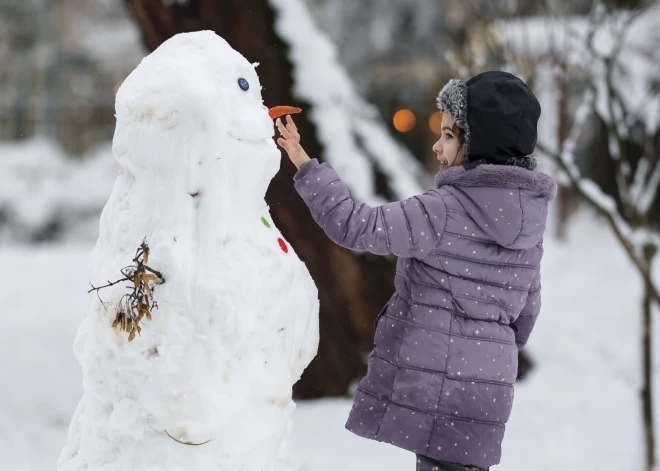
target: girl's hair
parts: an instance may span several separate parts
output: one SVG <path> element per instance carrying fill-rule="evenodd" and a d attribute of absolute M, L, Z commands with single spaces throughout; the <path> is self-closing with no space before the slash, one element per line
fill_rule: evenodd
<path fill-rule="evenodd" d="M 465 139 L 466 141 L 466 135 L 463 129 L 459 127 L 455 122 L 452 127 L 452 131 L 455 135 L 458 140 L 460 145 L 459 149 L 457 149 L 457 153 L 456 158 L 458 157 L 458 153 L 459 153 L 461 149 L 464 149 Z M 464 155 L 464 161 L 467 161 L 467 155 Z"/>
<path fill-rule="evenodd" d="M 461 146 L 463 146 L 465 143 L 466 136 L 464 130 L 459 127 L 455 122 L 452 128 L 452 131 L 457 137 Z"/>

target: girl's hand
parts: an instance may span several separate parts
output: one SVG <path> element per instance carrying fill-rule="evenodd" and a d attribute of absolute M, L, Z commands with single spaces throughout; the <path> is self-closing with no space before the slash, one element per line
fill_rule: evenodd
<path fill-rule="evenodd" d="M 284 149 L 285 149 L 290 159 L 298 170 L 310 159 L 300 144 L 300 136 L 294 123 L 290 115 L 286 116 L 287 124 L 285 127 L 279 117 L 276 121 L 276 124 L 281 134 L 285 138 L 278 138 L 277 143 Z"/>

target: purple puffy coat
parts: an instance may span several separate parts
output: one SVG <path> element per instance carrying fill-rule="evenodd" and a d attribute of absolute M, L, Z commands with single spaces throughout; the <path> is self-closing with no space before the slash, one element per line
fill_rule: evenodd
<path fill-rule="evenodd" d="M 513 385 L 517 372 L 518 350 L 525 346 L 540 310 L 540 264 L 548 204 L 556 195 L 556 184 L 550 176 L 513 166 L 483 164 L 470 169 L 457 166 L 435 174 L 436 188 L 403 201 L 384 204 L 375 208 L 354 201 L 332 166 L 313 158 L 294 175 L 295 187 L 308 206 L 315 220 L 335 243 L 352 250 L 398 255 L 395 280 L 396 291 L 381 311 L 376 322 L 375 347 L 369 358 L 367 375 L 361 380 L 346 427 L 359 436 L 384 442 L 436 459 L 485 468 L 500 463 L 502 439 L 513 401 Z"/>

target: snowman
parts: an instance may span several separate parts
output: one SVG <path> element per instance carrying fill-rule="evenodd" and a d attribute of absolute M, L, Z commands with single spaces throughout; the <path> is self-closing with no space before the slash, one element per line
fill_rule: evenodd
<path fill-rule="evenodd" d="M 100 235 L 92 255 L 90 282 L 97 286 L 113 279 L 129 264 L 143 240 L 150 246 L 148 265 L 163 276 L 162 284 L 152 285 L 157 308 L 151 310 L 151 320 L 141 319 L 141 332 L 130 341 L 126 333 L 113 325 L 117 304 L 127 292 L 126 283 L 117 283 L 90 295 L 90 305 L 75 339 L 74 350 L 83 370 L 83 394 L 70 425 L 68 441 L 58 461 L 58 470 L 164 470 L 289 471 L 289 442 L 293 386 L 318 351 L 318 291 L 308 271 L 274 225 L 263 195 L 280 166 L 280 153 L 272 139 L 278 110 L 264 107 L 254 66 L 212 31 L 175 35 L 142 61 L 118 89 L 113 153 L 120 172 L 100 219 Z"/>

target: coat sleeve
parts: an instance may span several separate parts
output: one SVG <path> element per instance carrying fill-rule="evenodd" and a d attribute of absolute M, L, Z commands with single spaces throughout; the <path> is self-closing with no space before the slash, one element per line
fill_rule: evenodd
<path fill-rule="evenodd" d="M 421 195 L 412 197 L 402 201 L 388 203 L 373 208 L 366 204 L 355 202 L 335 171 L 327 162 L 319 163 L 317 159 L 312 159 L 301 167 L 294 177 L 294 186 L 309 208 L 314 219 L 323 229 L 330 239 L 342 247 L 358 251 L 367 251 L 380 255 L 392 254 L 401 257 L 422 259 L 429 255 L 441 238 L 446 222 L 446 207 L 439 190 L 430 190 Z"/>
<path fill-rule="evenodd" d="M 534 278 L 527 298 L 526 303 L 519 316 L 511 325 L 514 331 L 516 344 L 519 350 L 523 349 L 527 343 L 539 315 L 541 307 L 541 277 L 539 268 Z"/>

